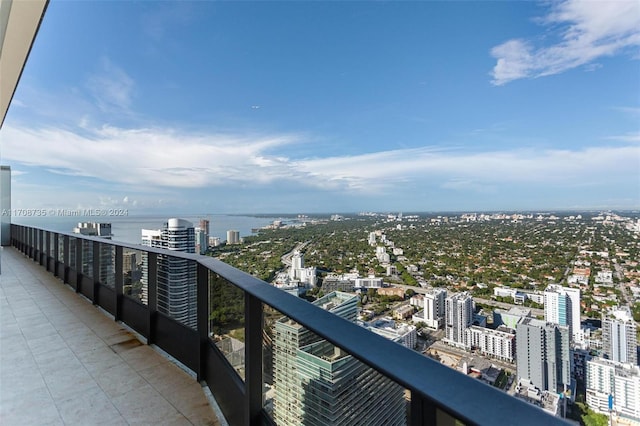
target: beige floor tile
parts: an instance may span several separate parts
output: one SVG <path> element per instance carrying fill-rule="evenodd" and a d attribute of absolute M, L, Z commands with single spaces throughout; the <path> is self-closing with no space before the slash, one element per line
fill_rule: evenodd
<path fill-rule="evenodd" d="M 86 391 L 79 395 L 62 400 L 56 404 L 61 417 L 65 424 L 70 425 L 97 425 L 101 424 L 106 425 L 126 425 L 127 423 L 112 403 L 110 398 L 98 387 Z"/>
<path fill-rule="evenodd" d="M 114 366 L 101 371 L 94 376 L 96 381 L 105 392 L 108 395 L 113 398 L 118 397 L 124 394 L 149 386 L 146 380 L 136 373 L 136 372 L 123 362 Z"/>

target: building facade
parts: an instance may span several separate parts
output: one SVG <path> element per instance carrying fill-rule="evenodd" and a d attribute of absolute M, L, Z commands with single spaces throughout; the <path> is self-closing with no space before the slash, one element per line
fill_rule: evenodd
<path fill-rule="evenodd" d="M 197 324 L 196 309 L 196 264 L 188 260 L 167 255 L 158 255 L 157 274 L 157 307 L 158 311 L 175 319 L 192 328 L 196 328 Z M 170 218 L 161 230 L 142 230 L 142 245 L 187 253 L 195 253 L 195 234 L 193 224 L 183 219 Z M 143 252 L 142 295 L 143 303 L 148 303 L 148 256 Z"/>
<path fill-rule="evenodd" d="M 227 233 L 227 244 L 236 244 L 240 243 L 240 238 L 239 231 L 235 230 L 228 230 Z"/>
<path fill-rule="evenodd" d="M 273 388 L 273 418 L 278 425 L 334 425 L 379 424 L 400 425 L 406 423 L 404 396 L 400 386 L 376 372 L 287 317 L 277 320 L 274 327 Z M 313 302 L 318 306 L 352 322 L 356 322 L 358 297 L 352 294 L 333 292 Z"/>
<path fill-rule="evenodd" d="M 640 422 L 640 368 L 636 365 L 612 361 L 599 358 L 595 358 L 586 362 L 586 400 L 589 407 L 598 413 L 609 414 L 610 402 L 612 411 L 619 416 L 626 418 L 638 423 Z"/>
<path fill-rule="evenodd" d="M 638 365 L 637 352 L 637 326 L 633 318 L 629 307 L 624 307 L 616 308 L 604 314 L 603 313 L 602 326 L 603 352 L 606 358 L 613 361 Z"/>
<path fill-rule="evenodd" d="M 570 385 L 571 360 L 570 353 L 570 335 L 568 327 L 550 323 L 531 318 L 526 318 L 521 322 L 517 324 L 516 337 L 517 380 L 524 379 L 531 381 L 534 386 L 543 391 L 564 392 Z"/>
<path fill-rule="evenodd" d="M 544 305 L 545 321 L 551 323 L 569 327 L 572 340 L 577 343 L 581 342 L 582 338 L 580 324 L 580 289 L 560 286 L 561 285 L 552 284 L 547 287 L 544 292 Z"/>
<path fill-rule="evenodd" d="M 444 341 L 450 345 L 462 348 L 467 347 L 465 330 L 473 324 L 474 313 L 473 298 L 466 292 L 453 294 L 445 299 L 445 336 Z"/>
<path fill-rule="evenodd" d="M 445 301 L 447 294 L 446 288 L 434 288 L 424 295 L 423 307 L 424 309 L 424 321 L 427 326 L 428 327 L 435 330 L 442 328 L 444 324 L 445 310 Z"/>
<path fill-rule="evenodd" d="M 467 350 L 472 349 L 477 349 L 481 353 L 506 362 L 514 362 L 516 349 L 515 345 L 516 339 L 514 331 L 506 327 L 500 327 L 496 330 L 475 326 L 470 326 L 466 331 Z"/>

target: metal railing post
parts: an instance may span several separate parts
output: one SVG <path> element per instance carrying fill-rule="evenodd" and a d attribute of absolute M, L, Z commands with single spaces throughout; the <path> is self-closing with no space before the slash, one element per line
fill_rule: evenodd
<path fill-rule="evenodd" d="M 51 248 L 51 236 L 52 238 L 51 232 L 47 231 L 44 231 L 44 246 L 45 244 L 44 253 L 44 259 L 45 267 L 46 271 L 50 272 L 51 271 L 49 263 L 49 258 L 52 257 Z"/>
<path fill-rule="evenodd" d="M 208 292 L 209 282 L 209 269 L 200 264 L 197 264 L 197 327 L 199 342 L 199 358 L 197 376 L 198 381 L 206 380 L 207 348 L 209 337 L 209 296 Z"/>
<path fill-rule="evenodd" d="M 76 237 L 75 251 L 76 249 L 76 263 L 75 268 L 77 276 L 76 277 L 76 285 L 75 289 L 77 293 L 81 291 L 83 272 L 82 273 L 83 251 L 83 240 Z"/>
<path fill-rule="evenodd" d="M 63 282 L 68 283 L 69 281 L 68 277 L 70 265 L 70 243 L 69 238 L 66 234 L 63 238 L 63 277 L 62 275 Z"/>
<path fill-rule="evenodd" d="M 262 418 L 261 413 L 262 409 L 263 387 L 262 379 L 263 371 L 262 337 L 263 331 L 263 311 L 261 301 L 255 297 L 245 292 L 245 400 L 245 425 L 250 426 L 256 426 L 262 424 Z"/>
<path fill-rule="evenodd" d="M 158 273 L 157 261 L 158 255 L 155 253 L 147 252 L 148 260 L 147 269 L 148 267 L 148 281 L 147 285 L 148 299 L 147 304 L 149 316 L 149 323 L 148 321 L 149 329 L 147 335 L 147 343 L 150 344 L 155 343 L 156 338 L 157 318 L 157 283 Z"/>
<path fill-rule="evenodd" d="M 53 248 L 54 250 L 52 254 L 53 260 L 53 272 L 55 276 L 59 276 L 60 275 L 59 270 L 59 237 L 60 237 L 58 233 L 54 233 L 52 236 L 53 240 Z"/>
<path fill-rule="evenodd" d="M 92 256 L 93 262 L 92 266 L 93 284 L 93 294 L 92 301 L 94 305 L 99 305 L 99 300 L 100 268 L 100 243 L 96 241 L 91 242 L 92 246 Z"/>
<path fill-rule="evenodd" d="M 115 288 L 115 311 L 114 320 L 119 321 L 122 317 L 122 304 L 124 279 L 123 262 L 123 247 L 118 245 L 119 246 L 115 246 L 115 266 L 114 264 L 115 272 L 114 282 Z"/>

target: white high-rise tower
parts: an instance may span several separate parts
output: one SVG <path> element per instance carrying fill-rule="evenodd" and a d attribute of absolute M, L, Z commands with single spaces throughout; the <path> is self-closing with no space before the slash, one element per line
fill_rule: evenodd
<path fill-rule="evenodd" d="M 463 348 L 467 346 L 465 340 L 466 335 L 465 330 L 472 325 L 474 312 L 473 299 L 467 292 L 453 294 L 445 299 L 445 337 L 444 341 L 449 344 Z"/>
<path fill-rule="evenodd" d="M 188 260 L 166 255 L 158 255 L 157 290 L 157 310 L 193 328 L 197 326 L 196 303 L 196 265 Z M 142 245 L 189 253 L 195 253 L 195 237 L 193 223 L 182 219 L 172 218 L 159 230 L 142 230 Z M 142 299 L 145 304 L 148 300 L 148 271 L 147 267 L 148 259 L 146 253 L 143 254 Z"/>
<path fill-rule="evenodd" d="M 548 286 L 544 293 L 544 305 L 545 321 L 548 322 L 569 327 L 570 332 L 573 342 L 582 342 L 582 335 L 580 325 L 580 289 L 565 287 L 555 284 Z"/>
<path fill-rule="evenodd" d="M 616 308 L 603 315 L 602 325 L 603 351 L 604 355 L 610 360 L 625 363 L 638 364 L 637 353 L 637 327 L 630 310 L 626 305 L 625 307 Z"/>

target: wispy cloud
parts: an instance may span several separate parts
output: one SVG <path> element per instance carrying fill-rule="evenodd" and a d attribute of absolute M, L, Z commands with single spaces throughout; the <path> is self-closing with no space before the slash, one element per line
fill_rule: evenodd
<path fill-rule="evenodd" d="M 634 117 L 635 118 L 640 118 L 640 107 L 614 107 L 613 109 L 617 111 L 619 111 Z"/>
<path fill-rule="evenodd" d="M 611 140 L 615 140 L 625 142 L 640 142 L 640 132 L 631 132 L 623 135 L 619 135 L 607 137 L 606 139 Z"/>
<path fill-rule="evenodd" d="M 640 145 L 632 144 L 564 150 L 510 149 L 474 152 L 427 147 L 384 151 L 357 155 L 302 159 L 290 158 L 280 153 L 290 151 L 290 145 L 305 141 L 298 135 L 191 134 L 163 128 L 127 129 L 104 127 L 80 134 L 65 130 L 49 128 L 43 129 L 18 128 L 6 126 L 3 143 L 4 159 L 30 166 L 37 166 L 59 174 L 98 179 L 108 183 L 146 187 L 152 189 L 260 186 L 286 182 L 318 189 L 366 194 L 382 194 L 408 186 L 428 186 L 459 190 L 487 191 L 504 184 L 562 185 L 614 183 L 623 182 L 640 169 Z M 628 137 L 630 142 L 636 141 L 636 135 Z"/>
<path fill-rule="evenodd" d="M 640 3 L 634 0 L 600 1 L 567 0 L 551 4 L 551 11 L 537 22 L 549 27 L 552 34 L 559 37 L 559 42 L 546 46 L 536 46 L 535 40 L 511 39 L 491 49 L 491 54 L 497 61 L 492 73 L 493 85 L 502 85 L 521 78 L 533 78 L 557 74 L 584 65 L 589 65 L 586 70 L 593 70 L 595 65 L 591 64 L 596 59 L 626 52 L 633 48 L 632 54 L 637 54 L 637 48 L 640 44 Z"/>
<path fill-rule="evenodd" d="M 101 59 L 100 70 L 90 76 L 87 81 L 86 86 L 93 97 L 97 105 L 102 112 L 115 112 L 113 111 L 125 112 L 130 109 L 135 85 L 134 81 L 123 69 L 112 63 L 110 59 L 105 57 Z"/>
<path fill-rule="evenodd" d="M 106 126 L 89 131 L 85 128 L 80 132 L 74 132 L 67 129 L 49 128 L 39 129 L 5 126 L 3 142 L 3 157 L 26 165 L 42 167 L 59 174 L 97 178 L 105 181 L 126 184 L 183 188 L 226 185 L 233 181 L 252 182 L 267 182 L 277 179 L 290 177 L 290 169 L 281 165 L 287 162 L 286 158 L 268 154 L 271 149 L 292 143 L 299 139 L 292 135 L 258 136 L 254 135 L 198 134 L 179 133 L 172 129 L 160 128 L 126 129 Z M 40 147 L 34 151 L 33 146 Z"/>
<path fill-rule="evenodd" d="M 547 185 L 572 185 L 577 183 L 594 184 L 607 180 L 618 181 L 635 174 L 640 166 L 640 146 L 624 146 L 620 147 L 596 147 L 573 150 L 527 150 L 523 149 L 492 151 L 477 153 L 434 151 L 427 149 L 396 150 L 357 156 L 328 158 L 299 162 L 298 167 L 319 182 L 327 184 L 366 191 L 383 183 L 391 183 L 399 181 L 430 185 L 446 182 L 444 187 L 459 189 L 472 182 L 474 189 L 485 188 L 489 185 L 522 184 Z M 596 177 L 592 170 L 601 170 Z"/>

